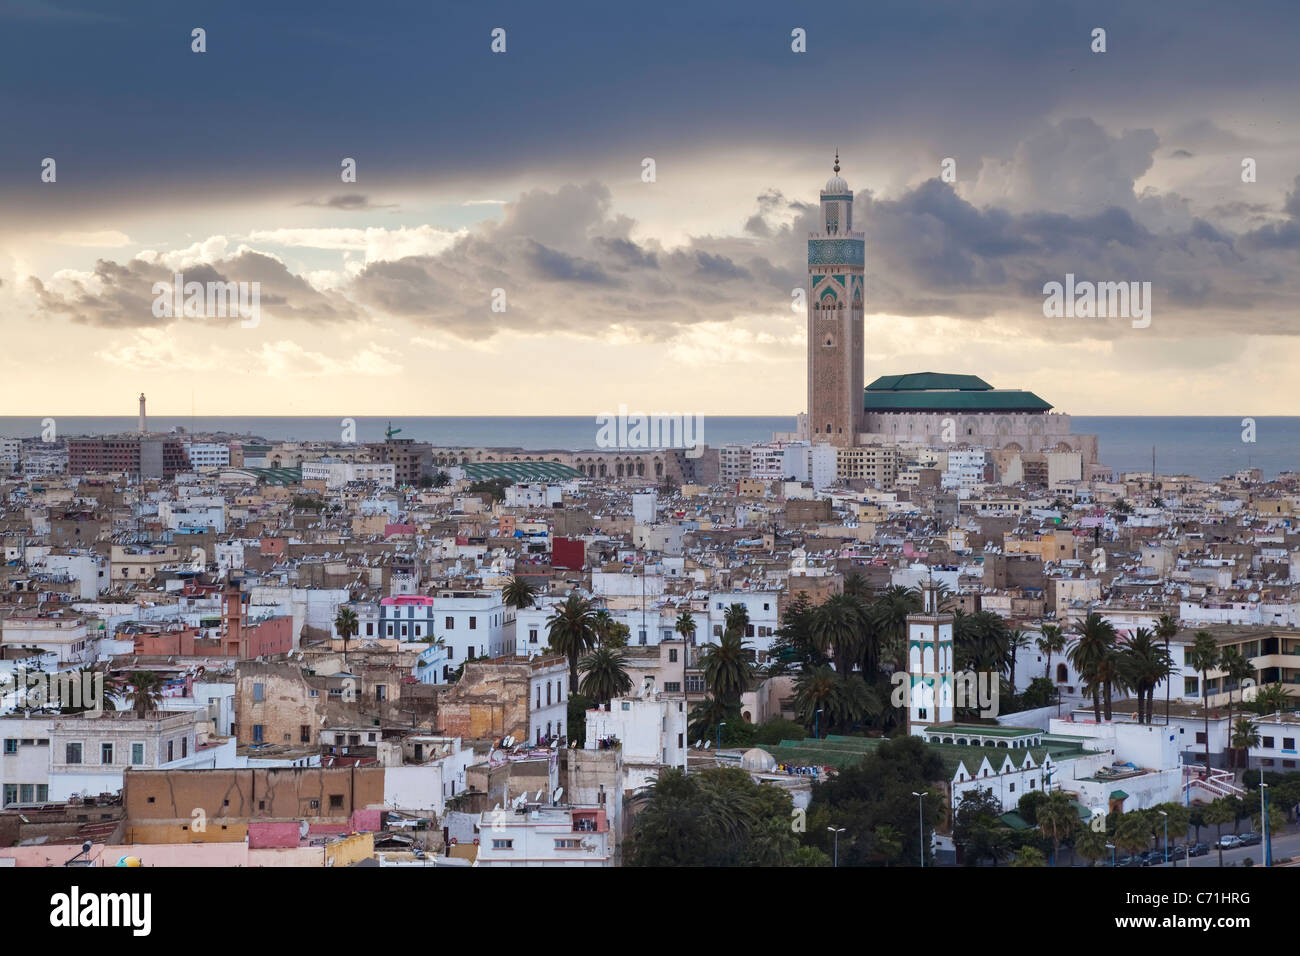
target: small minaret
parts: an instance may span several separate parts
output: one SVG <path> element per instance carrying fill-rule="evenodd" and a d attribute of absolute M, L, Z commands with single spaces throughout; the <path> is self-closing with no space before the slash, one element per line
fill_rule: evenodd
<path fill-rule="evenodd" d="M 954 697 L 953 614 L 940 610 L 939 587 L 932 579 L 922 586 L 922 610 L 907 617 L 909 690 L 907 730 L 910 735 L 921 736 L 927 726 L 952 721 L 954 716 Z"/>
<path fill-rule="evenodd" d="M 141 393 L 139 397 L 138 433 L 143 434 L 147 433 L 146 406 L 146 398 L 144 393 Z"/>

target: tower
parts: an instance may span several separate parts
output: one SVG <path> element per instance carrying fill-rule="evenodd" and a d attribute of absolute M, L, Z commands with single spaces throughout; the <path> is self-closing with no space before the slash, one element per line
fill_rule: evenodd
<path fill-rule="evenodd" d="M 853 193 L 841 176 L 837 151 L 833 173 L 820 195 L 820 231 L 809 234 L 808 253 L 807 347 L 808 351 L 808 432 L 812 442 L 829 442 L 838 446 L 854 446 L 864 421 L 864 233 L 852 231 Z"/>
<path fill-rule="evenodd" d="M 910 735 L 921 736 L 926 726 L 952 721 L 954 714 L 954 675 L 953 614 L 940 610 L 939 586 L 931 580 L 922 586 L 922 611 L 907 616 L 908 666 L 907 730 Z"/>
<path fill-rule="evenodd" d="M 138 432 L 143 435 L 147 432 L 146 409 L 146 396 L 141 392 L 139 399 Z"/>

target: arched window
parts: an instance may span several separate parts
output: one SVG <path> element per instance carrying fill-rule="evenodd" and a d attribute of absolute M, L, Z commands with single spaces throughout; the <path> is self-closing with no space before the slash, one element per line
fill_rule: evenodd
<path fill-rule="evenodd" d="M 1057 683 L 1065 683 L 1068 679 L 1068 671 L 1065 663 L 1059 663 L 1057 669 Z"/>

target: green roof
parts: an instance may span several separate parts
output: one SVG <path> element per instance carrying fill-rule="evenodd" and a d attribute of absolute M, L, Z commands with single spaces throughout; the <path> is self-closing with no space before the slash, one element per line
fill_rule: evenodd
<path fill-rule="evenodd" d="M 1110 793 L 1110 799 L 1118 799 L 1120 800 L 1127 799 L 1130 795 L 1121 789 L 1117 789 Z"/>
<path fill-rule="evenodd" d="M 996 390 L 992 391 L 880 391 L 864 393 L 864 409 L 868 412 L 930 412 L 943 411 L 968 412 L 1044 412 L 1054 407 L 1030 391 L 1014 390 Z"/>
<path fill-rule="evenodd" d="M 548 461 L 505 461 L 501 462 L 479 462 L 462 465 L 467 478 L 473 481 L 482 481 L 498 479 L 506 479 L 516 482 L 526 482 L 575 479 L 585 477 L 583 473 L 576 469 L 558 462 Z"/>
<path fill-rule="evenodd" d="M 1022 831 L 1031 829 L 1031 825 L 1016 811 L 1012 811 L 1002 814 L 999 819 L 1003 824 L 1016 831 Z"/>
<path fill-rule="evenodd" d="M 784 740 L 777 747 L 758 745 L 773 755 L 778 762 L 799 765 L 853 766 L 862 761 L 868 753 L 883 742 L 882 738 L 847 737 L 832 735 L 824 739 Z M 977 774 L 984 758 L 988 758 L 996 773 L 1000 771 L 1005 758 L 1010 757 L 1014 766 L 1019 768 L 1024 765 L 1026 756 L 1031 756 L 1035 765 L 1041 767 L 1049 751 L 1043 747 L 1021 748 L 986 747 L 926 743 L 926 746 L 938 754 L 943 762 L 946 778 L 950 780 L 955 778 L 961 765 L 973 776 Z"/>
<path fill-rule="evenodd" d="M 992 386 L 977 376 L 927 372 L 880 377 L 866 387 L 868 391 L 917 391 L 940 390 L 985 391 L 992 390 Z"/>
<path fill-rule="evenodd" d="M 292 468 L 234 468 L 233 471 L 249 473 L 259 480 L 274 485 L 301 484 L 301 466 Z"/>

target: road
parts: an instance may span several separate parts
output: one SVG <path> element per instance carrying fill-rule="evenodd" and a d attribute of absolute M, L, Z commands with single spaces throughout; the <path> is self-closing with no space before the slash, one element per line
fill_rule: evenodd
<path fill-rule="evenodd" d="M 1272 836 L 1271 842 L 1274 859 L 1300 856 L 1300 831 L 1297 827 L 1288 825 L 1285 830 Z M 1157 866 L 1172 866 L 1185 867 L 1190 863 L 1191 867 L 1215 867 L 1219 865 L 1218 851 L 1214 845 L 1218 838 L 1217 830 L 1212 827 L 1202 827 L 1202 842 L 1210 843 L 1211 849 L 1206 856 L 1192 858 L 1188 860 L 1181 859 Z M 1239 865 L 1245 857 L 1249 857 L 1257 864 L 1262 862 L 1264 857 L 1264 847 L 1262 843 L 1258 845 L 1223 850 L 1223 865 Z M 1225 836 L 1229 831 L 1225 827 Z"/>

